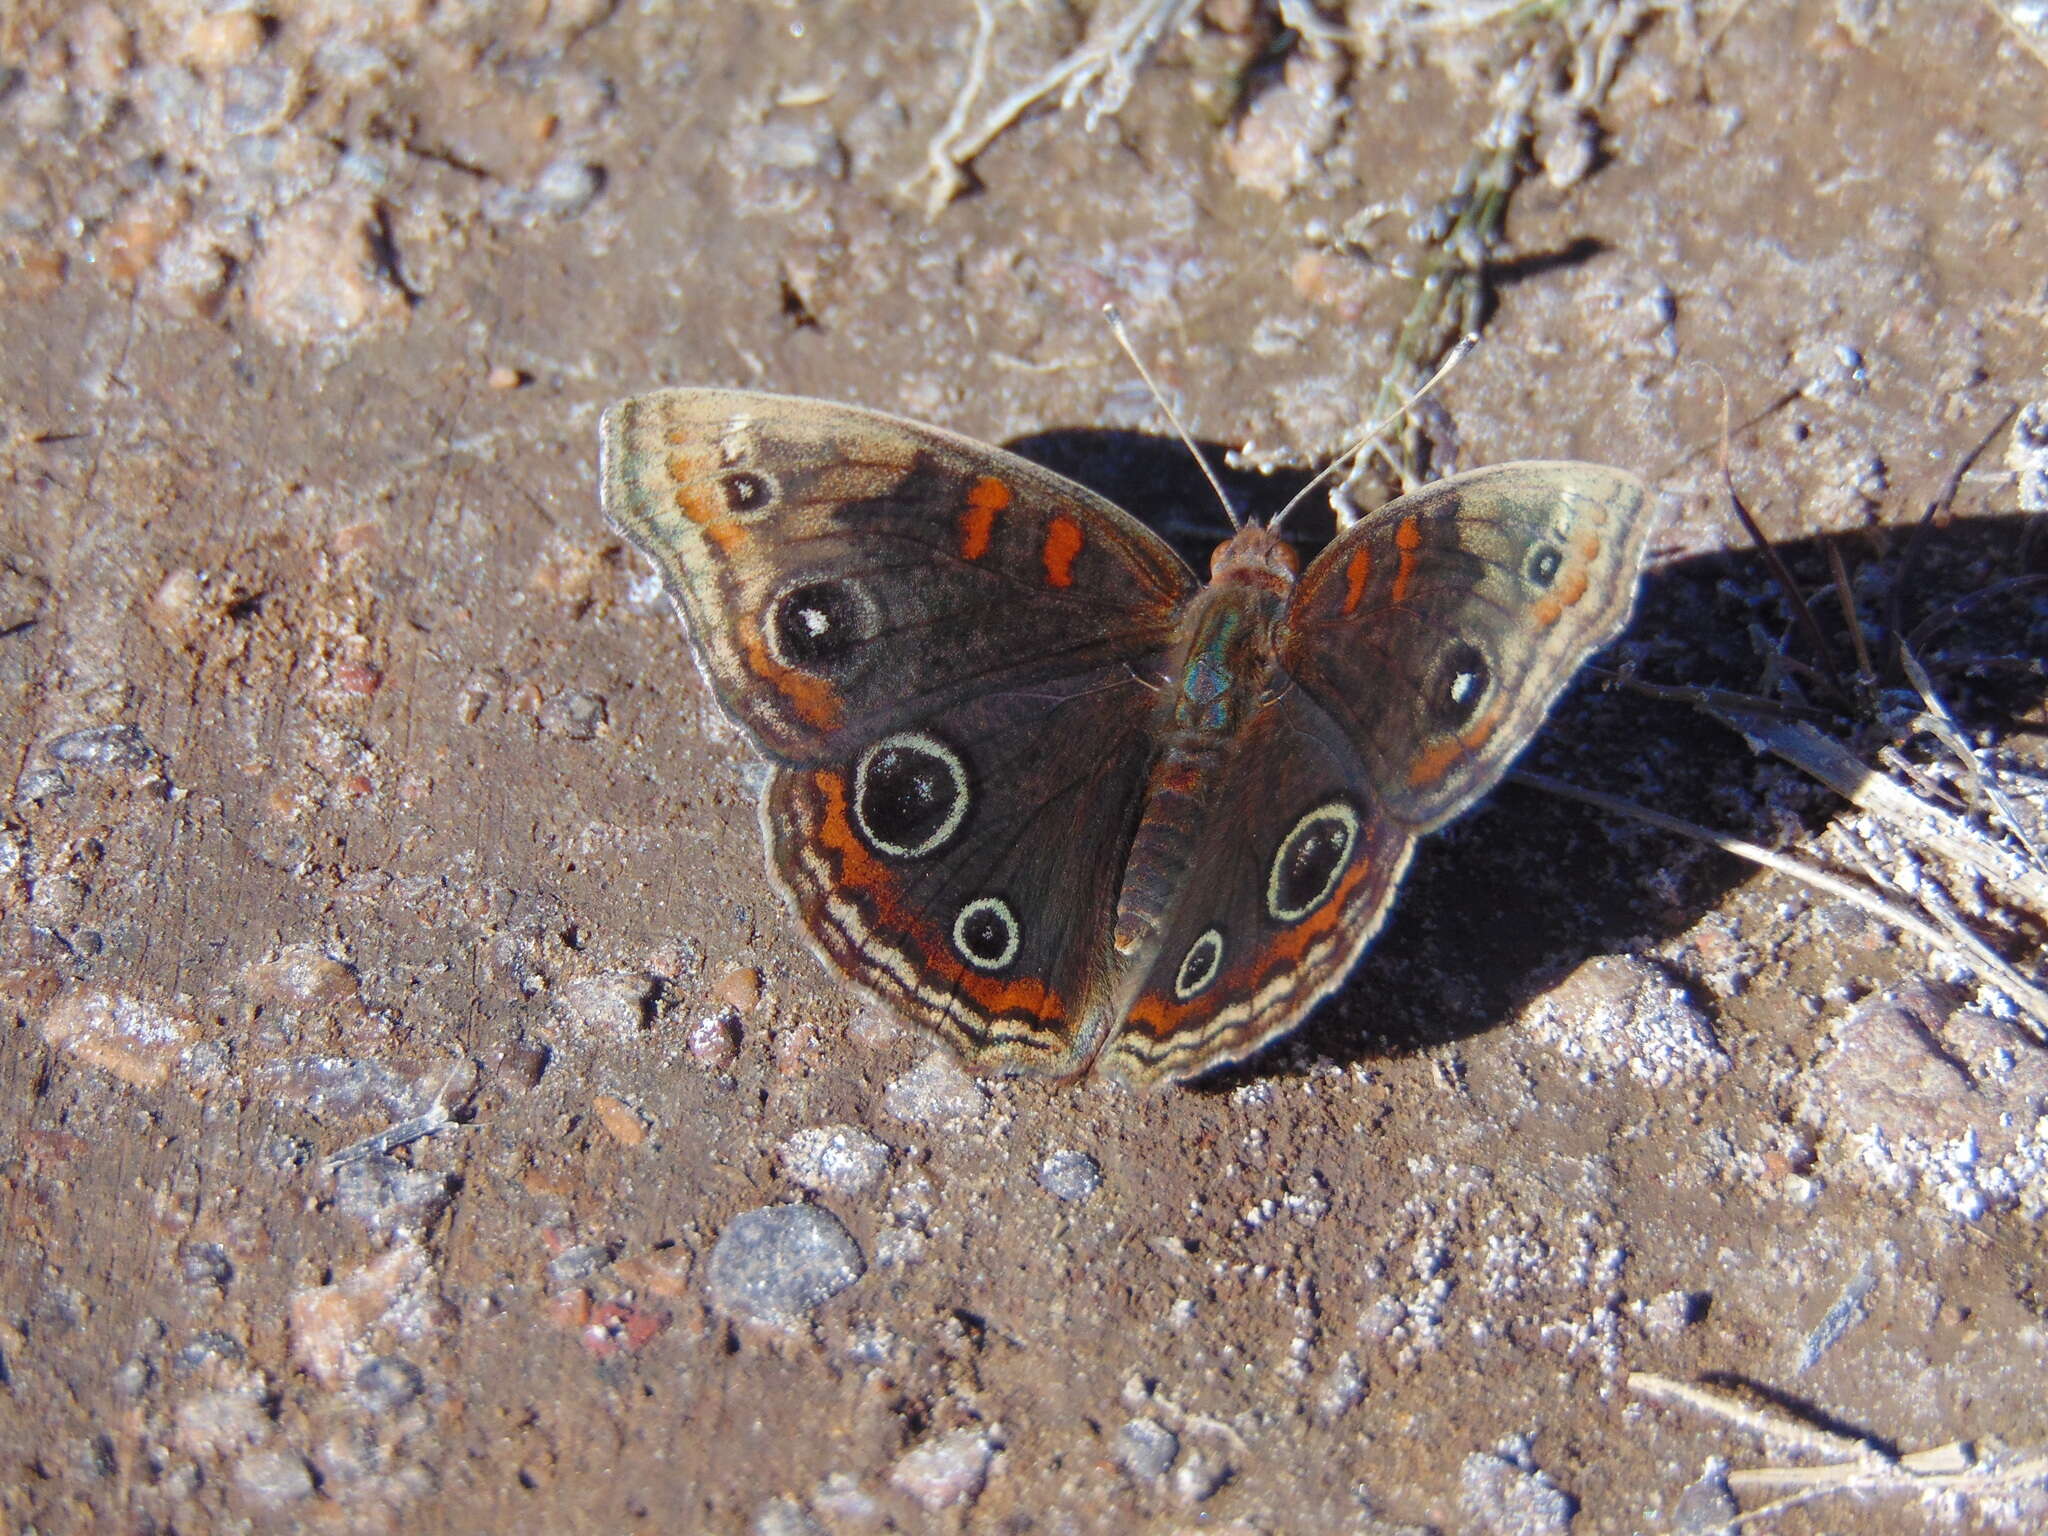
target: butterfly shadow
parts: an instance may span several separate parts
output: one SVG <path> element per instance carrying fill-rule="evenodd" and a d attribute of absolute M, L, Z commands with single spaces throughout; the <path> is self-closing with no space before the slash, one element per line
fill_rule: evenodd
<path fill-rule="evenodd" d="M 1505 1025 L 1589 957 L 1636 953 L 1687 985 L 1682 946 L 1671 945 L 1759 871 L 1738 858 L 1511 781 L 1450 828 L 1423 840 L 1392 913 L 1355 972 L 1299 1029 L 1248 1060 L 1205 1075 L 1198 1089 L 1223 1093 L 1261 1079 L 1428 1051 Z M 1648 699 L 1618 683 L 1619 665 L 1657 684 L 1752 693 L 1785 653 L 1810 660 L 1764 556 L 1747 548 L 1665 561 L 1646 574 L 1630 629 L 1561 701 L 1519 765 L 1767 845 L 1782 843 L 1788 805 L 1814 830 L 1843 809 L 1844 802 L 1752 753 L 1741 736 L 1681 701 Z M 1920 633 L 1915 649 L 1966 732 L 1987 726 L 2019 742 L 2048 694 L 2038 657 L 2048 653 L 2048 544 L 2037 519 L 1996 513 L 1957 520 L 1945 529 L 1889 526 L 1807 538 L 1778 546 L 1846 678 L 1857 669 L 1830 572 L 1837 555 L 1850 576 L 1866 634 Z M 1008 446 L 1114 499 L 1168 538 L 1198 572 L 1229 529 L 1211 491 L 1179 442 L 1135 433 L 1079 430 L 1034 434 Z M 1223 471 L 1224 485 L 1239 509 L 1270 517 L 1310 477 Z M 1822 685 L 1809 681 L 1815 725 L 1870 760 L 1878 740 L 1850 712 L 1828 711 Z M 1918 707 L 1883 645 L 1872 642 L 1881 701 Z M 1304 560 L 1329 536 L 1324 496 L 1303 507 L 1322 526 L 1303 529 Z"/>

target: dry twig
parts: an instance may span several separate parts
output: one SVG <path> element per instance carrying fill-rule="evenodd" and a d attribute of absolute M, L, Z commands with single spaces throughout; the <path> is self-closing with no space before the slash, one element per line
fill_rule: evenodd
<path fill-rule="evenodd" d="M 1918 1498 L 1938 1494 L 1980 1501 L 2001 1500 L 2048 1490 L 2048 1449 L 2014 1449 L 1994 1440 L 1957 1442 L 1896 1456 L 1872 1440 L 1851 1438 L 1774 1410 L 1762 1408 L 1728 1395 L 1650 1373 L 1634 1372 L 1628 1378 L 1629 1389 L 1650 1400 L 1699 1412 L 1789 1450 L 1823 1458 L 1830 1464 L 1817 1467 L 1765 1467 L 1729 1472 L 1727 1482 L 1730 1492 L 1792 1490 L 1782 1496 L 1739 1515 L 1732 1524 L 1739 1529 L 1829 1494 L 1904 1494 Z"/>
<path fill-rule="evenodd" d="M 1036 105 L 1057 95 L 1057 110 L 1070 110 L 1089 96 L 1084 126 L 1090 132 L 1102 119 L 1115 115 L 1128 99 L 1137 71 L 1160 40 L 1193 18 L 1200 0 L 1135 0 L 1123 16 L 983 113 L 970 129 L 967 125 L 975 101 L 985 86 L 994 43 L 995 17 L 988 0 L 974 0 L 978 26 L 965 80 L 942 127 L 928 145 L 926 168 L 902 189 L 906 194 L 929 178 L 924 200 L 927 217 L 935 218 L 968 184 L 966 169 L 993 140 Z"/>

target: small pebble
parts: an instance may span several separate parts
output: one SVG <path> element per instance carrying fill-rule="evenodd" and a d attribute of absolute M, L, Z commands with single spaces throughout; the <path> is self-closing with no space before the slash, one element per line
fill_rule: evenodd
<path fill-rule="evenodd" d="M 196 1334 L 178 1350 L 174 1358 L 174 1363 L 180 1371 L 193 1371 L 214 1361 L 233 1363 L 244 1360 L 246 1352 L 242 1344 L 232 1336 L 216 1330 L 206 1330 Z"/>
<path fill-rule="evenodd" d="M 1461 1468 L 1459 1504 L 1468 1521 L 1464 1528 L 1475 1536 L 1564 1536 L 1577 1512 L 1577 1501 L 1539 1470 L 1495 1454 L 1475 1453 L 1466 1458 Z"/>
<path fill-rule="evenodd" d="M 608 1301 L 591 1308 L 583 1330 L 583 1346 L 593 1357 L 603 1359 L 623 1353 L 637 1353 L 670 1325 L 671 1316 L 666 1312 L 631 1305 L 617 1301 Z"/>
<path fill-rule="evenodd" d="M 599 195 L 605 185 L 605 174 L 602 168 L 571 157 L 564 157 L 553 162 L 542 171 L 533 186 L 533 204 L 541 211 L 565 217 L 581 212 Z"/>
<path fill-rule="evenodd" d="M 1185 1503 L 1194 1504 L 1203 1502 L 1214 1495 L 1233 1476 L 1234 1468 L 1226 1461 L 1211 1458 L 1196 1451 L 1182 1461 L 1172 1474 L 1172 1485 L 1175 1495 Z"/>
<path fill-rule="evenodd" d="M 692 1056 L 700 1065 L 713 1070 L 723 1070 L 736 1060 L 740 1041 L 740 1021 L 738 1011 L 729 1007 L 715 1014 L 702 1017 L 691 1027 L 688 1038 L 688 1047 Z"/>
<path fill-rule="evenodd" d="M 423 1389 L 423 1378 L 418 1368 L 398 1355 L 382 1355 L 367 1361 L 356 1373 L 353 1380 L 355 1395 L 372 1413 L 385 1414 L 396 1412 L 418 1398 Z"/>
<path fill-rule="evenodd" d="M 264 220 L 258 252 L 246 267 L 243 283 L 250 318 L 273 337 L 285 343 L 337 341 L 378 322 L 396 319 L 408 311 L 409 298 L 391 279 L 390 262 L 382 252 L 384 225 L 373 198 L 366 190 L 339 183 Z"/>
<path fill-rule="evenodd" d="M 453 1312 L 436 1291 L 434 1271 L 422 1244 L 408 1237 L 360 1267 L 333 1272 L 329 1283 L 293 1291 L 286 1305 L 292 1357 L 320 1385 L 331 1388 L 350 1382 L 368 1352 L 363 1347 L 370 1333 L 395 1319 L 401 1319 L 407 1336 L 429 1342 L 454 1323 Z"/>
<path fill-rule="evenodd" d="M 1628 955 L 1605 955 L 1589 959 L 1524 1011 L 1524 1026 L 1533 1039 L 1552 1048 L 1561 1058 L 1599 1078 L 1624 1070 L 1651 1087 L 1665 1087 L 1678 1080 L 1708 1081 L 1727 1072 L 1733 1064 L 1715 1034 L 1711 1021 L 1661 969 L 1647 961 Z"/>
<path fill-rule="evenodd" d="M 883 1097 L 883 1108 L 893 1117 L 913 1123 L 935 1125 L 980 1119 L 988 1107 L 988 1093 L 949 1052 L 939 1049 L 890 1084 Z"/>
<path fill-rule="evenodd" d="M 971 1501 L 981 1493 L 996 1446 L 986 1431 L 968 1428 L 935 1435 L 902 1455 L 891 1469 L 890 1482 L 932 1513 Z"/>
<path fill-rule="evenodd" d="M 254 1502 L 266 1505 L 281 1505 L 304 1499 L 314 1492 L 314 1483 L 306 1463 L 297 1453 L 284 1449 L 254 1450 L 240 1459 L 235 1468 L 235 1478 L 238 1489 Z"/>
<path fill-rule="evenodd" d="M 455 1183 L 450 1175 L 414 1168 L 386 1154 L 372 1153 L 345 1162 L 335 1171 L 336 1209 L 361 1222 L 370 1233 L 385 1237 L 424 1232 L 441 1216 L 452 1197 Z"/>
<path fill-rule="evenodd" d="M 138 727 L 131 723 L 119 722 L 71 732 L 48 743 L 43 752 L 54 762 L 94 770 L 138 769 L 157 755 Z"/>
<path fill-rule="evenodd" d="M 797 173 L 817 173 L 836 178 L 844 174 L 846 167 L 846 149 L 836 133 L 828 126 L 813 126 L 790 120 L 779 120 L 742 129 L 735 137 L 732 147 L 733 162 L 751 169 Z"/>
<path fill-rule="evenodd" d="M 1116 1441 L 1115 1460 L 1132 1477 L 1144 1480 L 1160 1479 L 1170 1470 L 1179 1453 L 1179 1439 L 1172 1431 L 1151 1417 L 1132 1419 L 1119 1430 Z"/>
<path fill-rule="evenodd" d="M 408 1119 L 422 1109 L 425 1095 L 417 1082 L 375 1060 L 349 1057 L 307 1057 L 263 1064 L 257 1074 L 267 1093 L 317 1116 L 342 1119 L 365 1115 L 382 1115 L 394 1120 Z"/>
<path fill-rule="evenodd" d="M 621 1146 L 631 1148 L 640 1146 L 648 1136 L 648 1121 L 640 1112 L 624 1101 L 612 1095 L 597 1095 L 592 1102 L 592 1107 L 606 1133 Z"/>
<path fill-rule="evenodd" d="M 798 1130 L 780 1146 L 778 1157 L 783 1176 L 811 1191 L 849 1195 L 865 1194 L 876 1186 L 889 1167 L 889 1146 L 857 1126 L 841 1124 Z"/>
<path fill-rule="evenodd" d="M 638 1291 L 669 1299 L 680 1297 L 686 1292 L 690 1275 L 694 1265 L 694 1255 L 682 1245 L 672 1244 L 614 1261 L 613 1272 L 622 1283 Z"/>
<path fill-rule="evenodd" d="M 22 804 L 45 805 L 76 793 L 75 787 L 61 771 L 53 768 L 28 769 L 20 775 L 16 785 L 16 801 Z"/>
<path fill-rule="evenodd" d="M 362 697 L 373 697 L 382 686 L 384 679 L 381 669 L 370 663 L 359 661 L 338 661 L 332 666 L 330 674 L 334 685 L 343 692 Z"/>
<path fill-rule="evenodd" d="M 347 965 L 327 955 L 319 945 L 307 943 L 287 947 L 272 956 L 246 966 L 242 973 L 242 984 L 254 1001 L 288 1007 L 305 1007 L 360 1000 L 356 973 Z"/>
<path fill-rule="evenodd" d="M 1682 1491 L 1674 1507 L 1671 1528 L 1674 1536 L 1736 1536 L 1740 1507 L 1727 1483 L 1725 1465 L 1711 1464 L 1700 1478 Z"/>
<path fill-rule="evenodd" d="M 1654 1337 L 1671 1338 L 1706 1317 L 1710 1299 L 1706 1293 L 1671 1290 L 1650 1299 L 1642 1305 L 1642 1314 L 1645 1331 Z"/>
<path fill-rule="evenodd" d="M 1315 1415 L 1321 1422 L 1332 1423 L 1344 1416 L 1365 1399 L 1367 1379 L 1355 1356 L 1350 1351 L 1342 1351 L 1332 1366 L 1315 1401 Z"/>
<path fill-rule="evenodd" d="M 713 998 L 720 1004 L 737 1010 L 743 1015 L 750 1012 L 759 1004 L 762 994 L 762 973 L 755 967 L 739 967 L 726 972 L 713 989 Z"/>
<path fill-rule="evenodd" d="M 869 1005 L 858 1010 L 848 1027 L 848 1039 L 865 1051 L 878 1051 L 904 1037 L 907 1032 L 905 1027 L 879 1005 Z"/>
<path fill-rule="evenodd" d="M 857 1530 L 883 1526 L 884 1520 L 880 1502 L 862 1486 L 860 1478 L 851 1473 L 841 1471 L 828 1474 L 817 1486 L 812 1497 L 812 1508 L 835 1523 L 835 1528 L 846 1527 Z"/>
<path fill-rule="evenodd" d="M 607 704 L 603 696 L 588 691 L 573 691 L 548 698 L 541 706 L 537 718 L 541 729 L 560 738 L 576 741 L 594 740 L 608 720 Z"/>
<path fill-rule="evenodd" d="M 172 1442 L 185 1453 L 196 1457 L 223 1457 L 259 1444 L 273 1431 L 258 1390 L 247 1382 L 232 1387 L 200 1392 L 175 1403 Z"/>
<path fill-rule="evenodd" d="M 49 1006 L 41 1026 L 45 1041 L 137 1088 L 162 1088 L 183 1050 L 197 1038 L 197 1023 L 189 1016 L 143 999 L 118 992 L 93 989 L 64 992 Z"/>
<path fill-rule="evenodd" d="M 648 1026 L 658 997 L 658 983 L 642 972 L 619 972 L 573 979 L 563 984 L 557 997 L 557 1011 L 573 1025 L 622 1039 L 636 1035 Z"/>
<path fill-rule="evenodd" d="M 840 1222 L 828 1211 L 805 1202 L 757 1208 L 733 1217 L 717 1239 L 707 1263 L 706 1287 L 714 1303 L 730 1313 L 781 1328 L 801 1328 L 819 1306 L 858 1280 L 866 1268 L 859 1248 Z"/>
<path fill-rule="evenodd" d="M 552 1290 L 562 1290 L 590 1277 L 611 1264 L 614 1254 L 610 1247 L 603 1244 L 583 1244 L 566 1249 L 551 1260 L 546 1269 L 548 1287 Z"/>
<path fill-rule="evenodd" d="M 506 1079 L 523 1088 L 530 1089 L 538 1085 L 546 1069 L 550 1053 L 545 1046 L 516 1039 L 504 1047 L 498 1061 Z"/>
<path fill-rule="evenodd" d="M 1100 1188 L 1102 1181 L 1100 1166 L 1091 1155 L 1075 1149 L 1060 1149 L 1049 1154 L 1040 1165 L 1037 1176 L 1040 1186 L 1063 1202 L 1078 1202 L 1086 1200 Z"/>
<path fill-rule="evenodd" d="M 775 1497 L 764 1502 L 756 1511 L 750 1529 L 753 1536 L 827 1536 L 826 1530 L 797 1500 L 786 1497 Z"/>
<path fill-rule="evenodd" d="M 527 380 L 527 376 L 521 370 L 502 364 L 491 367 L 486 376 L 486 387 L 495 391 L 506 392 L 520 388 Z"/>
<path fill-rule="evenodd" d="M 1279 81 L 1256 93 L 1223 142 L 1222 157 L 1226 167 L 1240 185 L 1280 199 L 1315 175 L 1320 156 L 1333 144 L 1347 104 L 1340 87 L 1348 65 L 1335 49 L 1323 57 L 1298 48 L 1287 55 Z"/>
<path fill-rule="evenodd" d="M 231 66 L 222 72 L 219 90 L 220 125 L 231 137 L 270 132 L 282 127 L 301 101 L 302 89 L 298 71 L 281 65 L 248 64 Z"/>
<path fill-rule="evenodd" d="M 179 1252 L 180 1277 L 187 1286 L 226 1289 L 234 1273 L 234 1268 L 224 1248 L 218 1243 L 190 1241 L 181 1245 Z"/>
<path fill-rule="evenodd" d="M 262 49 L 267 36 L 264 20 L 253 10 L 233 10 L 200 17 L 187 26 L 180 51 L 184 60 L 202 69 L 216 69 L 250 60 Z"/>

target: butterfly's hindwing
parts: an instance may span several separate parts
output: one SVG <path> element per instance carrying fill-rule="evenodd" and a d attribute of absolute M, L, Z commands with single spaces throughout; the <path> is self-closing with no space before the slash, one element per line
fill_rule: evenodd
<path fill-rule="evenodd" d="M 1212 792 L 1211 807 L 1178 895 L 1145 960 L 1121 990 L 1127 1017 L 1100 1057 L 1105 1070 L 1136 1083 L 1188 1077 L 1246 1056 L 1291 1027 L 1340 982 L 1379 927 L 1412 852 L 1413 836 L 1379 812 L 1362 764 L 1334 720 L 1300 689 L 1273 699 L 1247 724 Z"/>
<path fill-rule="evenodd" d="M 1069 1073 L 1087 1061 L 1101 1028 L 1110 920 L 1122 858 L 1136 820 L 1149 750 L 1148 691 L 1118 667 L 1018 692 L 992 692 L 884 736 L 833 762 L 778 768 L 762 810 L 769 855 L 811 940 L 833 965 L 910 1019 L 930 1028 L 982 1069 Z"/>

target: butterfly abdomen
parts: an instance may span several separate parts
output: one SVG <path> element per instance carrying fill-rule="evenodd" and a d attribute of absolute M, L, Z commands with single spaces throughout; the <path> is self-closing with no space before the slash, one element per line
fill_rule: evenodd
<path fill-rule="evenodd" d="M 1118 897 L 1114 934 L 1115 947 L 1120 956 L 1134 952 L 1158 930 L 1183 881 L 1202 832 L 1211 814 L 1226 755 L 1225 740 L 1197 740 L 1167 747 L 1153 765 L 1146 788 L 1142 816 L 1129 853 Z"/>
<path fill-rule="evenodd" d="M 1265 584 L 1229 583 L 1210 587 L 1188 614 L 1169 703 L 1171 714 L 1148 778 L 1142 812 L 1119 894 L 1113 940 L 1118 954 L 1131 955 L 1156 931 L 1184 883 L 1195 850 L 1215 808 L 1225 771 L 1247 723 L 1270 693 L 1277 667 L 1272 639 L 1282 592 Z"/>

